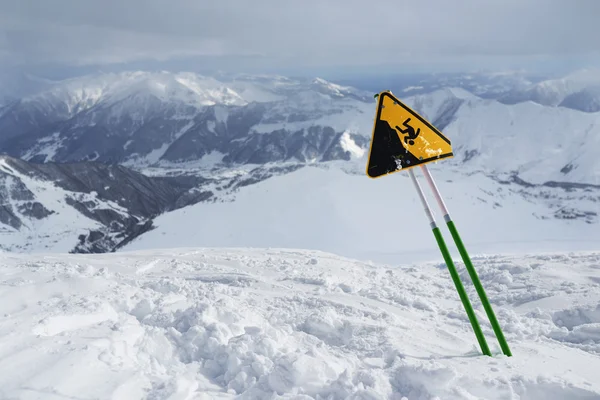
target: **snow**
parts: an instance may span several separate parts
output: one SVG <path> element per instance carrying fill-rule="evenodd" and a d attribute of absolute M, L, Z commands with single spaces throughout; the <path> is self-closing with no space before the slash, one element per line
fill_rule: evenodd
<path fill-rule="evenodd" d="M 201 172 L 206 173 L 207 170 L 214 168 L 220 164 L 222 164 L 222 161 L 226 154 L 216 151 L 212 151 L 200 158 L 195 160 L 182 162 L 174 162 L 163 160 L 158 161 L 157 167 L 150 167 L 142 168 L 141 172 L 146 175 L 155 176 L 164 176 L 167 170 L 170 175 L 187 174 L 193 174 Z"/>
<path fill-rule="evenodd" d="M 422 86 L 410 86 L 403 89 L 403 92 L 407 93 L 413 91 L 417 90 L 421 90 L 425 88 Z"/>
<path fill-rule="evenodd" d="M 134 153 L 130 159 L 120 164 L 133 168 L 142 166 L 143 165 L 153 165 L 161 162 L 161 159 L 172 144 L 175 142 L 192 127 L 194 126 L 194 121 L 190 121 L 171 136 L 170 140 L 166 141 L 159 147 L 142 156 L 136 153 Z M 132 142 L 130 139 L 124 146 L 125 150 Z"/>
<path fill-rule="evenodd" d="M 599 398 L 600 394 L 600 329 L 600 253 L 534 254 L 523 256 L 484 255 L 472 258 L 514 355 L 503 356 L 471 285 L 466 285 L 494 357 L 482 356 L 445 266 L 438 261 L 413 265 L 400 260 L 392 265 L 369 263 L 311 250 L 190 248 L 95 255 L 30 255 L 0 254 L 0 337 L 0 398 L 32 399 L 258 399 L 499 399 L 518 398 L 536 400 Z M 458 264 L 466 284 L 464 267 Z"/>
<path fill-rule="evenodd" d="M 248 102 L 260 102 L 258 103 L 279 101 L 284 98 L 284 96 L 276 94 L 273 90 L 263 86 L 258 86 L 254 83 L 246 82 L 235 81 L 231 82 L 228 82 L 228 86 L 234 90 Z"/>
<path fill-rule="evenodd" d="M 557 106 L 568 96 L 581 91 L 589 87 L 600 85 L 600 69 L 596 68 L 589 68 L 575 71 L 564 77 L 557 79 L 551 79 L 542 81 L 528 86 L 519 90 L 524 94 L 529 95 L 531 99 L 546 105 Z"/>
<path fill-rule="evenodd" d="M 310 82 L 283 80 L 275 76 L 259 79 L 240 76 L 221 81 L 214 78 L 189 72 L 174 73 L 165 71 L 127 71 L 118 73 L 103 73 L 84 76 L 53 83 L 49 88 L 23 98 L 23 102 L 35 104 L 41 109 L 49 113 L 57 113 L 56 108 L 64 105 L 67 117 L 99 105 L 104 108 L 113 107 L 115 115 L 131 114 L 133 110 L 139 111 L 148 105 L 149 99 L 194 106 L 198 108 L 217 105 L 234 106 L 242 106 L 255 102 L 275 102 L 284 100 L 290 93 L 306 90 L 314 90 Z M 317 86 L 324 88 L 328 95 L 343 96 L 350 93 L 355 94 L 360 92 L 352 88 L 344 87 L 322 80 L 316 80 Z M 122 109 L 126 104 L 130 108 Z"/>
<path fill-rule="evenodd" d="M 313 80 L 313 84 L 318 87 L 325 91 L 325 93 L 339 97 L 343 97 L 348 94 L 358 94 L 361 92 L 356 89 L 352 87 L 348 86 L 344 86 L 330 82 L 324 79 L 318 77 Z"/>
<path fill-rule="evenodd" d="M 468 91 L 464 89 L 457 87 L 451 87 L 444 89 L 450 92 L 453 96 L 459 99 L 468 100 L 473 100 L 480 99 L 479 97 Z"/>
<path fill-rule="evenodd" d="M 37 141 L 36 146 L 25 153 L 22 158 L 27 161 L 37 155 L 45 156 L 45 162 L 49 162 L 53 161 L 56 154 L 60 149 L 63 144 L 63 139 L 60 138 L 60 132 L 56 132 L 51 135 L 40 139 Z"/>
<path fill-rule="evenodd" d="M 476 105 L 484 106 L 486 101 L 474 95 L 468 95 L 468 92 L 458 88 L 444 88 L 433 92 L 406 97 L 399 97 L 399 99 L 405 103 L 420 115 L 434 124 L 438 117 L 444 114 L 448 108 L 452 109 L 452 105 L 457 103 L 461 100 L 472 100 Z M 371 112 L 374 118 L 374 111 Z"/>
<path fill-rule="evenodd" d="M 143 118 L 141 111 L 147 109 L 151 100 L 157 100 L 164 103 L 169 102 L 200 108 L 217 104 L 234 105 L 246 105 L 250 101 L 243 99 L 240 95 L 223 83 L 210 78 L 188 73 L 151 72 L 139 71 L 129 72 L 105 73 L 74 78 L 56 83 L 48 89 L 24 98 L 22 102 L 34 104 L 44 112 L 56 114 L 57 107 L 65 106 L 67 118 L 96 106 L 103 108 L 111 108 L 112 117 L 128 115 L 135 119 Z M 251 97 L 251 90 L 246 93 Z"/>
<path fill-rule="evenodd" d="M 363 159 L 350 163 L 344 162 L 310 166 L 245 187 L 234 193 L 234 201 L 200 203 L 160 215 L 154 221 L 155 229 L 137 238 L 124 248 L 128 250 L 143 250 L 156 248 L 205 246 L 216 247 L 274 247 L 316 249 L 355 258 L 394 262 L 400 256 L 414 260 L 422 260 L 438 250 L 425 216 L 407 173 L 401 173 L 375 180 L 365 177 Z M 554 219 L 555 203 L 600 214 L 599 193 L 593 191 L 587 199 L 569 195 L 556 199 L 550 188 L 522 193 L 523 187 L 502 185 L 481 173 L 469 173 L 449 167 L 443 162 L 429 165 L 463 238 L 473 251 L 497 252 L 596 249 L 600 236 L 597 222 L 587 223 L 583 220 Z"/>
<path fill-rule="evenodd" d="M 219 123 L 226 124 L 227 121 L 229 116 L 229 110 L 226 108 L 222 106 L 218 106 L 214 108 L 215 117 L 217 122 Z"/>
<path fill-rule="evenodd" d="M 591 113 L 565 108 L 548 107 L 530 101 L 511 105 L 503 104 L 494 100 L 481 99 L 461 89 L 448 88 L 403 99 L 409 106 L 434 124 L 442 116 L 449 120 L 441 130 L 452 142 L 455 158 L 449 161 L 452 165 L 462 164 L 467 151 L 478 152 L 462 168 L 500 172 L 517 172 L 520 178 L 533 183 L 543 183 L 552 180 L 595 184 L 599 180 L 600 160 L 596 154 L 600 144 L 600 113 Z M 370 134 L 372 126 L 367 129 L 367 122 L 373 124 L 364 115 L 361 131 Z M 566 174 L 560 171 L 570 163 L 575 167 Z M 374 109 L 366 115 L 374 116 Z"/>
<path fill-rule="evenodd" d="M 365 149 L 357 145 L 352 139 L 348 131 L 345 131 L 340 138 L 340 142 L 343 149 L 351 153 L 353 157 L 360 158 L 364 156 L 366 151 Z"/>
<path fill-rule="evenodd" d="M 5 179 L 7 204 L 2 205 L 11 210 L 24 224 L 17 230 L 7 225 L 3 225 L 1 249 L 6 251 L 31 253 L 48 252 L 65 253 L 71 251 L 77 243 L 77 237 L 82 234 L 86 235 L 93 230 L 103 230 L 103 225 L 96 221 L 87 217 L 72 206 L 67 203 L 67 198 L 94 204 L 87 209 L 91 211 L 103 209 L 108 209 L 123 215 L 128 214 L 126 209 L 113 201 L 99 199 L 96 192 L 89 193 L 73 192 L 62 189 L 51 182 L 34 178 L 17 172 L 8 165 L 5 158 L 0 158 L 0 172 L 6 174 Z M 24 214 L 18 206 L 33 202 L 37 202 L 52 213 L 40 220 Z M 11 194 L 12 187 L 19 180 L 33 195 L 33 199 L 21 200 L 14 199 Z"/>
<path fill-rule="evenodd" d="M 595 154 L 600 145 L 600 113 L 587 113 L 569 109 L 545 107 L 532 102 L 521 103 L 514 105 L 506 105 L 493 101 L 486 102 L 478 101 L 468 103 L 459 109 L 453 122 L 444 129 L 444 134 L 451 138 L 454 150 L 477 150 L 479 155 L 473 159 L 473 164 L 489 171 L 518 171 L 521 178 L 539 184 L 550 180 L 593 183 L 600 168 L 600 160 Z M 566 176 L 560 171 L 563 167 L 573 162 L 579 165 Z"/>
<path fill-rule="evenodd" d="M 269 133 L 282 129 L 293 132 L 317 126 L 333 128 L 337 132 L 343 132 L 349 130 L 356 132 L 364 136 L 370 136 L 373 125 L 373 120 L 376 107 L 374 103 L 363 102 L 348 98 L 334 99 L 321 93 L 306 91 L 297 93 L 283 101 L 276 104 L 270 109 L 267 117 L 274 116 L 279 119 L 284 118 L 283 122 L 262 122 L 252 127 L 250 132 L 257 133 Z M 307 118 L 290 122 L 290 115 L 300 114 Z"/>
<path fill-rule="evenodd" d="M 171 145 L 172 143 L 167 142 L 162 144 L 159 148 L 153 150 L 147 154 L 142 157 L 137 158 L 133 159 L 128 162 L 123 164 L 127 166 L 134 166 L 140 164 L 148 164 L 150 165 L 158 162 Z"/>
<path fill-rule="evenodd" d="M 76 194 L 61 189 L 50 182 L 35 179 L 12 170 L 4 158 L 0 158 L 0 171 L 10 174 L 9 179 L 18 179 L 35 195 L 35 201 L 39 202 L 47 209 L 53 213 L 40 220 L 22 215 L 17 206 L 22 202 L 10 199 L 12 203 L 8 205 L 24 224 L 18 233 L 3 235 L 0 249 L 9 249 L 13 251 L 40 252 L 48 251 L 67 252 L 73 248 L 77 236 L 102 227 L 99 223 L 85 216 L 66 203 L 66 196 Z M 107 204 L 104 201 L 104 208 L 113 208 L 118 212 L 123 212 L 115 203 Z M 96 196 L 76 193 L 83 198 L 87 200 L 93 200 Z"/>

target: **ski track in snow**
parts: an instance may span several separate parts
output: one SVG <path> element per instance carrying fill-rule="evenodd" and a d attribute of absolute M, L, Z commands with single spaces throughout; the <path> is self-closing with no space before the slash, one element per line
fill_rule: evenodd
<path fill-rule="evenodd" d="M 510 359 L 502 354 L 462 264 L 457 263 L 494 357 L 482 356 L 444 263 L 394 266 L 365 263 L 315 251 L 264 249 L 180 249 L 97 255 L 31 255 L 3 254 L 0 269 L 0 398 L 5 399 L 383 399 L 600 399 L 600 253 L 545 254 L 526 256 L 477 256 L 473 260 L 514 354 Z"/>

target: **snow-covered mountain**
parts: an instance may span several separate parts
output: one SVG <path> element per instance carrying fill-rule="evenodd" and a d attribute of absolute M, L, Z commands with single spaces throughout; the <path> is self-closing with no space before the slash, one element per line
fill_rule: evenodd
<path fill-rule="evenodd" d="M 34 246 L 28 233 L 29 215 L 18 214 L 20 203 L 12 207 L 3 220 L 12 238 L 4 248 L 27 250 L 64 249 L 79 251 L 103 251 L 118 248 L 152 226 L 161 228 L 145 234 L 130 245 L 140 249 L 172 242 L 160 240 L 162 233 L 181 242 L 246 245 L 256 239 L 257 245 L 268 246 L 267 237 L 284 246 L 293 244 L 333 251 L 365 247 L 360 235 L 344 239 L 344 233 L 361 230 L 353 214 L 340 217 L 340 206 L 351 199 L 358 214 L 377 205 L 357 201 L 356 189 L 369 193 L 376 187 L 363 175 L 375 110 L 372 94 L 318 79 L 300 80 L 275 76 L 222 76 L 218 79 L 188 73 L 134 72 L 79 78 L 51 84 L 50 88 L 11 103 L 0 111 L 0 140 L 5 153 L 34 162 L 51 161 L 71 163 L 69 168 L 87 170 L 87 161 L 124 164 L 141 174 L 134 181 L 150 179 L 164 191 L 163 183 L 175 192 L 157 208 L 140 212 L 138 206 L 121 203 L 122 193 L 103 192 L 102 188 L 129 184 L 131 170 L 108 182 L 104 173 L 95 172 L 97 183 L 75 190 L 60 185 L 73 177 L 50 174 L 40 178 L 47 185 L 99 197 L 99 202 L 112 201 L 125 209 L 112 228 L 97 217 L 62 229 L 67 244 L 58 246 L 51 234 Z M 564 222 L 574 219 L 573 238 L 598 224 L 598 188 L 600 184 L 600 114 L 527 102 L 510 105 L 484 98 L 460 88 L 447 88 L 408 97 L 395 93 L 452 139 L 455 157 L 444 161 L 445 181 L 468 181 L 468 185 L 447 189 L 464 204 L 480 204 L 479 218 L 495 218 L 507 210 L 498 223 L 530 221 L 533 229 L 571 232 Z M 25 213 L 43 213 L 51 209 L 42 194 L 30 189 L 32 200 Z M 310 180 L 303 166 L 329 161 L 316 170 L 333 169 Z M 310 232 L 309 227 L 329 219 L 334 231 Z M 281 199 L 260 194 L 278 192 L 269 182 L 277 182 L 286 192 Z M 282 225 L 299 224 L 293 235 L 281 234 Z M 188 211 L 194 224 L 194 233 L 185 236 Z M 283 203 L 292 208 L 271 226 Z M 477 219 L 472 231 L 479 238 L 486 237 Z M 218 222 L 226 216 L 239 214 L 231 225 Z M 379 194 L 390 200 L 403 194 L 392 191 Z M 25 171 L 52 167 L 23 164 Z M 374 231 L 385 218 L 381 216 L 372 221 Z M 508 189 L 502 201 L 493 196 Z M 76 248 L 78 235 L 88 239 Z M 502 232 L 521 229 L 516 224 Z M 60 202 L 72 195 L 60 193 Z M 103 238 L 93 246 L 90 238 Z M 200 201 L 198 205 L 169 212 Z M 143 230 L 131 227 L 149 223 Z M 103 164 L 90 164 L 93 171 Z M 530 230 L 523 240 L 536 234 Z M 202 220 L 203 229 L 195 228 Z M 252 233 L 259 226 L 259 236 Z M 98 230 L 104 234 L 88 235 Z"/>
<path fill-rule="evenodd" d="M 537 183 L 543 183 L 550 180 L 596 184 L 600 184 L 600 158 L 596 156 L 600 148 L 600 113 L 587 113 L 565 108 L 552 108 L 529 102 L 512 105 L 505 105 L 495 101 L 471 99 L 465 101 L 452 117 L 452 122 L 445 127 L 444 132 L 453 141 L 453 148 L 458 159 L 451 162 L 462 161 L 478 168 L 489 171 L 516 172 L 523 179 Z"/>
<path fill-rule="evenodd" d="M 374 72 L 370 74 L 361 74 L 354 77 L 348 77 L 336 82 L 376 93 L 387 89 L 403 97 L 429 93 L 437 90 L 451 87 L 460 88 L 483 98 L 497 98 L 513 91 L 522 91 L 541 81 L 550 79 L 550 76 L 534 74 L 523 71 L 481 71 L 459 72 L 436 72 L 436 73 L 403 71 L 398 73 L 389 72 L 389 73 Z"/>
<path fill-rule="evenodd" d="M 507 105 L 491 99 L 483 99 L 461 89 L 446 88 L 429 94 L 410 97 L 404 100 L 442 131 L 452 142 L 455 158 L 447 162 L 452 164 L 491 172 L 514 173 L 526 180 L 541 184 L 547 181 L 563 181 L 594 184 L 600 184 L 600 158 L 596 156 L 600 148 L 600 113 L 588 113 L 566 108 L 556 108 L 529 102 Z"/>
<path fill-rule="evenodd" d="M 275 165 L 236 171 L 205 172 L 201 174 L 190 171 L 179 171 L 169 174 L 162 170 L 157 174 L 145 175 L 120 165 L 109 165 L 93 162 L 59 164 L 55 163 L 34 164 L 4 156 L 0 158 L 0 233 L 2 237 L 0 249 L 19 252 L 60 252 L 93 253 L 113 251 L 125 245 L 138 236 L 155 228 L 154 218 L 161 214 L 200 202 L 226 201 L 239 189 L 280 174 L 285 174 L 298 168 L 298 165 L 280 166 Z"/>
<path fill-rule="evenodd" d="M 590 86 L 566 96 L 559 105 L 561 107 L 576 109 L 586 112 L 596 112 L 600 111 L 600 85 Z"/>
<path fill-rule="evenodd" d="M 15 251 L 106 252 L 122 246 L 139 234 L 152 229 L 152 219 L 161 213 L 210 198 L 213 193 L 196 190 L 198 179 L 148 177 L 121 166 L 109 166 L 95 163 L 63 164 L 31 164 L 24 161 L 7 157 L 0 157 L 0 200 L 2 204 L 0 216 L 2 238 L 1 249 Z"/>
<path fill-rule="evenodd" d="M 531 74 L 523 71 L 485 72 L 414 74 L 405 73 L 390 76 L 386 75 L 360 78 L 345 80 L 344 83 L 378 92 L 384 89 L 390 89 L 398 95 L 407 96 L 426 94 L 438 90 L 451 87 L 460 88 L 485 99 L 495 99 L 506 104 L 515 104 L 530 101 L 543 105 L 554 107 L 564 107 L 587 112 L 593 112 L 600 111 L 598 88 L 600 84 L 600 68 L 588 68 L 575 71 L 565 76 Z"/>
<path fill-rule="evenodd" d="M 526 76 L 522 71 L 507 71 L 505 72 L 452 73 L 448 74 L 435 74 L 425 77 L 398 91 L 398 94 L 408 95 L 415 94 L 425 94 L 433 91 L 451 87 L 455 87 L 460 88 L 483 98 L 496 98 L 503 96 L 507 93 L 526 90 L 540 80 L 538 77 Z"/>
<path fill-rule="evenodd" d="M 542 81 L 517 90 L 512 90 L 499 96 L 499 101 L 508 104 L 515 104 L 527 101 L 532 101 L 541 105 L 554 106 L 560 106 L 587 112 L 595 112 L 600 111 L 600 69 L 585 69 L 577 71 L 559 79 L 551 79 Z"/>
<path fill-rule="evenodd" d="M 6 154 L 36 162 L 72 162 L 89 160 L 124 164 L 137 169 L 151 165 L 170 166 L 202 160 L 209 164 L 237 165 L 287 161 L 307 162 L 360 158 L 368 148 L 374 116 L 374 101 L 371 94 L 318 79 L 298 80 L 275 76 L 247 76 L 221 77 L 222 81 L 189 73 L 167 73 L 133 72 L 78 78 L 59 83 L 50 89 L 14 102 L 0 110 L 0 144 Z M 499 172 L 515 172 L 536 183 L 552 180 L 595 184 L 600 174 L 600 159 L 596 156 L 600 143 L 600 114 L 527 102 L 508 104 L 479 97 L 461 88 L 443 88 L 430 93 L 405 97 L 395 93 L 431 121 L 452 140 L 457 156 L 452 162 L 467 162 L 477 168 Z M 582 92 L 563 91 L 560 102 L 575 102 Z M 577 81 L 590 82 L 589 73 Z M 593 109 L 593 103 L 588 97 L 585 104 Z M 550 82 L 542 82 L 540 87 L 550 87 Z"/>
<path fill-rule="evenodd" d="M 79 78 L 67 81 L 48 90 L 16 101 L 2 109 L 0 116 L 0 143 L 7 154 L 29 160 L 63 162 L 89 160 L 147 165 L 158 161 L 173 162 L 196 160 L 212 152 L 222 154 L 225 162 L 260 163 L 290 159 L 304 160 L 349 158 L 339 139 L 344 135 L 346 141 L 358 141 L 365 146 L 364 136 L 356 134 L 368 129 L 371 105 L 366 94 L 317 79 L 310 81 L 295 81 L 281 77 L 272 78 L 240 76 L 229 82 L 220 82 L 214 79 L 187 73 L 157 73 L 135 72 Z"/>

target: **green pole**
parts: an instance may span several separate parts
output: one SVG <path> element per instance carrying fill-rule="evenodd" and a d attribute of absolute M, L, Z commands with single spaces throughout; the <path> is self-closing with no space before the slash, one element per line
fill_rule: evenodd
<path fill-rule="evenodd" d="M 437 225 L 428 203 L 412 169 L 409 169 L 409 173 L 429 220 L 434 236 L 442 254 L 458 293 L 469 319 L 483 354 L 491 356 L 491 353 L 472 306 L 465 289 L 461 281 L 449 251 L 446 245 L 440 230 Z"/>
<path fill-rule="evenodd" d="M 501 328 L 476 271 L 473 264 L 455 225 L 451 218 L 435 182 L 426 165 L 422 165 L 421 167 L 428 182 L 444 215 L 444 219 L 453 238 L 473 283 L 491 324 L 498 341 L 504 354 L 510 357 L 512 354 Z"/>
<path fill-rule="evenodd" d="M 448 217 L 447 225 L 460 253 L 464 263 L 479 296 L 500 345 L 504 354 L 508 356 L 513 356 L 498 321 L 475 269 L 453 221 Z"/>

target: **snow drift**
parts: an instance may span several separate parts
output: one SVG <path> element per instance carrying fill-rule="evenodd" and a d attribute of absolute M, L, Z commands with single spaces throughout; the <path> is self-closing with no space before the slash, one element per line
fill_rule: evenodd
<path fill-rule="evenodd" d="M 524 257 L 490 255 L 473 258 L 514 355 L 503 357 L 472 289 L 470 294 L 494 357 L 483 356 L 443 263 L 376 265 L 314 251 L 247 249 L 181 249 L 172 251 L 100 255 L 1 255 L 0 280 L 0 398 L 34 399 L 234 399 L 448 399 L 596 399 L 600 397 L 600 291 L 600 253 L 534 254 Z"/>

